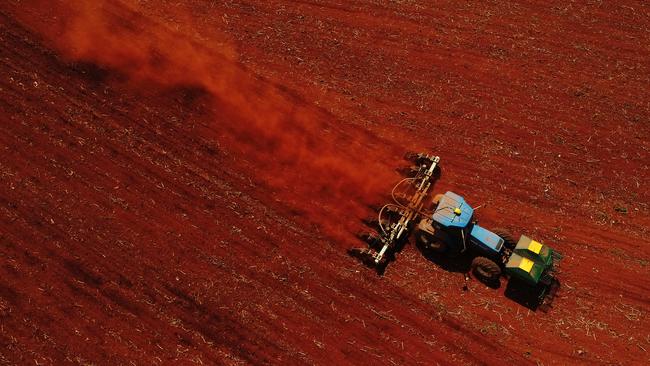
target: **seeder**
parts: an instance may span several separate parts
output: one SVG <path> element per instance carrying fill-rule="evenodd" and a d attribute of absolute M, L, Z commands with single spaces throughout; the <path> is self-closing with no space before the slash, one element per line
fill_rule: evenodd
<path fill-rule="evenodd" d="M 470 272 L 478 279 L 487 284 L 498 283 L 502 275 L 509 277 L 511 281 L 522 283 L 537 294 L 539 307 L 543 310 L 548 309 L 559 287 L 559 282 L 555 277 L 556 269 L 561 255 L 542 243 L 522 234 L 517 242 L 505 229 L 489 230 L 478 225 L 478 221 L 474 217 L 474 209 L 461 196 L 449 191 L 443 194 L 437 194 L 430 198 L 432 185 L 439 172 L 440 157 L 431 155 L 408 153 L 406 158 L 416 164 L 407 171 L 409 176 L 396 184 L 391 193 L 392 201 L 379 209 L 377 219 L 374 223 L 378 232 L 361 234 L 361 238 L 368 243 L 368 248 L 353 248 L 349 252 L 382 273 L 411 235 L 415 238 L 417 246 L 424 251 L 432 252 L 449 257 L 469 256 L 471 260 Z"/>

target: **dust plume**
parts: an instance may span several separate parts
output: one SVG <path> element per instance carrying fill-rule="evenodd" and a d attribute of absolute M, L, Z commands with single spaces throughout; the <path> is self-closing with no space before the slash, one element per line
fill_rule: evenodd
<path fill-rule="evenodd" d="M 371 151 L 372 137 L 363 131 L 357 131 L 353 136 L 344 134 L 336 126 L 337 122 L 323 112 L 284 92 L 274 85 L 257 77 L 237 63 L 235 49 L 228 44 L 227 38 L 211 39 L 208 47 L 158 19 L 145 16 L 135 1 L 92 1 L 74 0 L 70 1 L 28 1 L 34 9 L 54 9 L 56 21 L 39 23 L 40 31 L 66 58 L 93 63 L 126 76 L 136 89 L 141 84 L 153 84 L 160 88 L 195 87 L 205 90 L 214 100 L 214 108 L 226 108 L 234 118 L 216 122 L 214 127 L 225 131 L 231 149 L 245 155 L 246 160 L 254 162 L 260 169 L 255 178 L 266 184 L 275 195 L 296 205 L 309 221 L 323 225 L 330 235 L 340 237 L 341 222 L 336 222 L 343 211 L 363 216 L 363 203 L 374 201 L 387 191 L 386 183 L 396 180 L 391 168 L 381 163 L 385 157 Z M 324 200 L 339 204 L 326 206 L 335 212 L 324 212 Z"/>

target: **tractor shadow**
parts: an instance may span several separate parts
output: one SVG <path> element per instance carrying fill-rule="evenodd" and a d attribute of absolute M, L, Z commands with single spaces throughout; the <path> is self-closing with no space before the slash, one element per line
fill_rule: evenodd
<path fill-rule="evenodd" d="M 532 311 L 537 311 L 540 307 L 542 302 L 539 298 L 543 297 L 544 288 L 540 287 L 533 287 L 516 278 L 510 278 L 504 292 L 504 294 L 507 298 Z"/>
<path fill-rule="evenodd" d="M 512 301 L 532 311 L 542 310 L 544 312 L 549 311 L 550 305 L 543 304 L 544 294 L 546 290 L 544 286 L 530 286 L 523 281 L 516 278 L 506 278 L 502 276 L 499 280 L 488 283 L 481 281 L 471 274 L 471 264 L 472 260 L 471 256 L 463 255 L 456 257 L 449 257 L 444 254 L 424 249 L 416 246 L 417 249 L 425 259 L 440 268 L 448 272 L 460 274 L 494 290 L 498 290 L 502 285 L 502 280 L 505 285 L 504 295 Z M 395 255 L 400 253 L 404 248 L 408 242 L 404 242 L 397 246 L 394 251 L 388 252 L 386 255 L 385 261 L 380 264 L 375 264 L 369 257 L 349 249 L 348 254 L 361 260 L 367 267 L 375 269 L 378 275 L 382 276 L 388 265 L 397 259 Z M 381 249 L 372 245 L 368 247 L 377 250 Z M 462 289 L 467 291 L 467 284 Z"/>
<path fill-rule="evenodd" d="M 552 307 L 552 303 L 561 287 L 559 280 L 553 279 L 550 284 L 546 285 L 541 283 L 536 286 L 530 286 L 520 279 L 514 278 L 510 278 L 504 294 L 508 298 L 517 303 L 533 311 L 540 310 L 545 313 L 549 311 Z"/>
<path fill-rule="evenodd" d="M 501 288 L 501 282 L 500 280 L 488 282 L 481 281 L 471 274 L 471 268 L 472 258 L 467 255 L 462 255 L 455 257 L 449 257 L 443 253 L 439 253 L 431 250 L 424 249 L 416 245 L 414 245 L 420 252 L 423 257 L 445 271 L 454 273 L 458 273 L 469 276 L 471 280 L 476 281 L 495 290 Z"/>
<path fill-rule="evenodd" d="M 424 258 L 445 271 L 453 273 L 466 274 L 474 281 L 476 281 L 494 290 L 498 289 L 505 285 L 504 295 L 512 301 L 532 311 L 541 310 L 545 312 L 549 309 L 542 304 L 542 300 L 545 290 L 544 286 L 531 286 L 523 281 L 516 278 L 507 278 L 502 276 L 499 280 L 488 283 L 481 281 L 471 274 L 471 267 L 472 257 L 465 255 L 453 258 L 449 257 L 442 253 L 439 253 L 417 247 Z"/>
<path fill-rule="evenodd" d="M 397 260 L 396 256 L 403 251 L 406 246 L 412 244 L 420 253 L 423 257 L 434 265 L 448 272 L 461 274 L 466 277 L 490 288 L 497 291 L 501 286 L 505 285 L 504 294 L 510 300 L 532 311 L 542 310 L 546 312 L 550 306 L 543 304 L 543 300 L 546 289 L 544 286 L 531 286 L 519 279 L 515 278 L 507 278 L 503 276 L 499 279 L 495 281 L 489 282 L 482 281 L 471 274 L 471 269 L 472 257 L 468 255 L 461 255 L 457 257 L 451 257 L 442 253 L 437 252 L 423 248 L 409 241 L 404 241 L 397 244 L 393 250 L 386 253 L 385 260 L 379 264 L 375 264 L 369 257 L 354 249 L 349 250 L 348 254 L 358 259 L 368 267 L 374 269 L 380 276 L 384 275 L 387 266 L 391 263 Z M 361 241 L 366 241 L 368 248 L 377 251 L 381 249 L 379 243 L 368 242 L 361 237 L 366 234 L 356 233 Z M 467 284 L 462 288 L 467 291 Z M 368 226 L 368 222 L 363 222 Z"/>

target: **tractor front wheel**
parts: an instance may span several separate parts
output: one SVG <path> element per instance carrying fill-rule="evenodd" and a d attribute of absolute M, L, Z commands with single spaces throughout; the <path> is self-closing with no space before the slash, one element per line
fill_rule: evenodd
<path fill-rule="evenodd" d="M 473 274 L 481 281 L 485 283 L 493 283 L 498 281 L 501 274 L 501 268 L 493 261 L 487 258 L 483 257 L 476 257 L 472 262 L 471 267 Z"/>

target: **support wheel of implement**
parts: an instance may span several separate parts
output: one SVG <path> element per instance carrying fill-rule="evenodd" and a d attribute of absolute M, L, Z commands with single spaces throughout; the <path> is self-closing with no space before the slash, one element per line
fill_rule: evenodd
<path fill-rule="evenodd" d="M 472 262 L 471 267 L 473 274 L 481 281 L 485 283 L 493 283 L 498 281 L 501 274 L 501 268 L 493 261 L 487 258 L 483 257 L 476 257 Z"/>
<path fill-rule="evenodd" d="M 501 228 L 497 228 L 491 231 L 495 232 L 494 233 L 501 237 L 504 241 L 504 246 L 508 249 L 513 250 L 516 246 L 517 242 L 513 239 L 513 237 L 508 230 Z"/>

